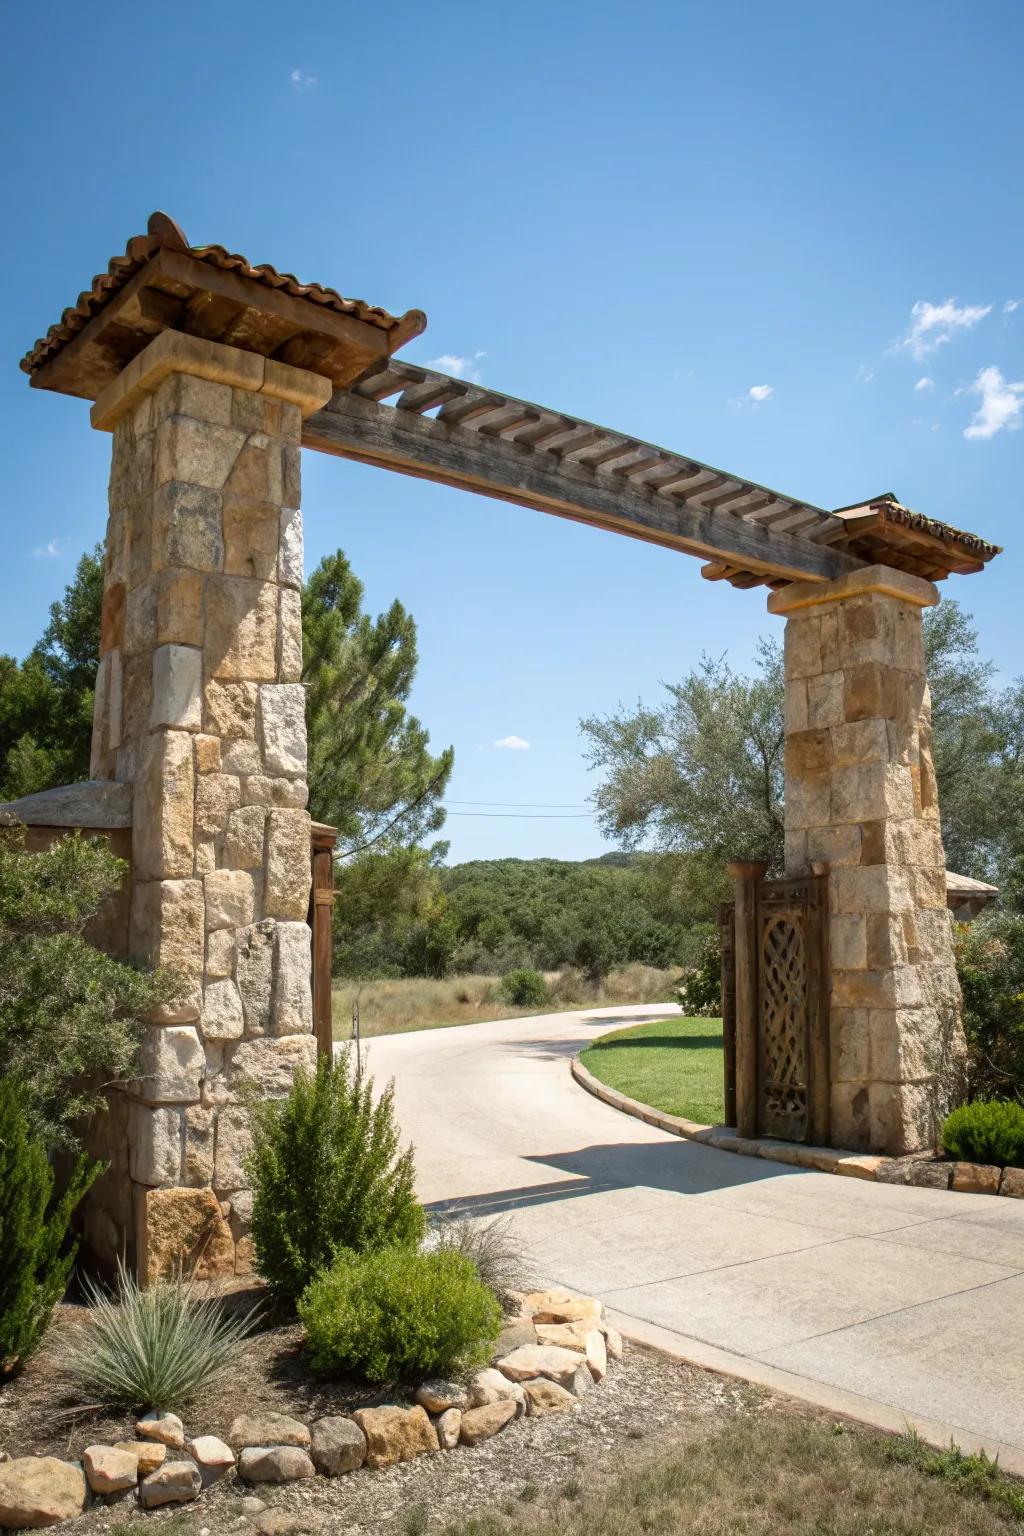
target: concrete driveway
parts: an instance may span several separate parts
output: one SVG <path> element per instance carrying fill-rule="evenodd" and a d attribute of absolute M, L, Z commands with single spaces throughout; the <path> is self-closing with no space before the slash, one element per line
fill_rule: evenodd
<path fill-rule="evenodd" d="M 899 1429 L 911 1421 L 931 1440 L 998 1452 L 1006 1469 L 1024 1471 L 1024 1201 L 881 1185 L 762 1162 L 676 1139 L 600 1103 L 571 1080 L 568 1060 L 602 1032 L 679 1011 L 669 1006 L 592 1010 L 384 1037 L 367 1042 L 369 1070 L 379 1083 L 393 1076 L 403 1135 L 415 1143 L 420 1197 L 429 1204 L 456 1204 L 474 1214 L 512 1213 L 541 1278 L 599 1295 L 629 1333 L 700 1364 L 743 1376 L 879 1425 Z"/>

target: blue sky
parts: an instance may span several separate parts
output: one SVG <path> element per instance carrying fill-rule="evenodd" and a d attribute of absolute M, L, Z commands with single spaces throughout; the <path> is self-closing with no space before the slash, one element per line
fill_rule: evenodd
<path fill-rule="evenodd" d="M 488 385 L 631 432 L 828 507 L 893 489 L 911 507 L 979 532 L 1008 548 L 985 574 L 946 584 L 975 614 L 985 649 L 1011 674 L 1021 669 L 1019 508 L 1024 424 L 1024 219 L 1019 88 L 1024 50 L 1024 9 L 1012 3 L 678 3 L 447 4 L 180 4 L 111 13 L 100 25 L 76 3 L 7 3 L 0 71 L 7 302 L 0 319 L 6 470 L 0 649 L 21 656 L 38 636 L 81 551 L 103 535 L 109 439 L 90 430 L 86 403 L 30 390 L 17 360 L 157 206 L 173 214 L 194 243 L 213 241 L 393 309 L 424 308 L 430 327 L 403 355 L 480 376 Z M 521 509 L 316 455 L 303 456 L 307 567 L 339 544 L 350 556 L 375 611 L 400 596 L 419 622 L 421 663 L 414 704 L 436 742 L 457 747 L 451 798 L 459 812 L 550 806 L 582 809 L 594 784 L 582 758 L 577 719 L 656 692 L 710 650 L 746 667 L 760 635 L 774 630 L 762 590 L 743 594 L 701 580 L 698 561 Z M 450 817 L 452 859 L 505 855 L 589 856 L 605 847 L 591 820 L 580 814 L 530 819 Z"/>

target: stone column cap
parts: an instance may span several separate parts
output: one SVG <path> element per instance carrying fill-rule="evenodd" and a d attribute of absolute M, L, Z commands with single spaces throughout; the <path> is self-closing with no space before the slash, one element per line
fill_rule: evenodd
<path fill-rule="evenodd" d="M 173 373 L 182 373 L 258 393 L 297 405 L 304 418 L 324 406 L 335 392 L 331 379 L 248 351 L 167 329 L 146 346 L 100 395 L 90 409 L 91 426 L 112 432 L 118 422 Z"/>
<path fill-rule="evenodd" d="M 837 602 L 869 594 L 878 594 L 898 599 L 920 608 L 934 606 L 939 602 L 939 591 L 933 582 L 889 566 L 871 565 L 845 574 L 828 582 L 796 582 L 769 594 L 768 613 L 784 615 L 800 610 Z"/>

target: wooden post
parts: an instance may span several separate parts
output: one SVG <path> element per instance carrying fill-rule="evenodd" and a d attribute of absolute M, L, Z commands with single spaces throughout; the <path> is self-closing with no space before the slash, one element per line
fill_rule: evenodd
<path fill-rule="evenodd" d="M 313 822 L 311 829 L 312 884 L 309 920 L 312 931 L 312 983 L 313 1017 L 318 1057 L 330 1056 L 333 1050 L 332 994 L 331 985 L 332 953 L 333 854 L 337 836 L 337 828 Z"/>
<path fill-rule="evenodd" d="M 736 1126 L 735 963 L 735 920 L 733 904 L 721 905 L 718 916 L 721 962 L 721 997 L 723 1028 L 724 1121 L 727 1126 Z"/>
<path fill-rule="evenodd" d="M 730 861 L 727 869 L 735 884 L 735 978 L 736 1123 L 739 1135 L 753 1137 L 758 1134 L 758 1032 L 757 889 L 767 870 L 766 861 Z"/>

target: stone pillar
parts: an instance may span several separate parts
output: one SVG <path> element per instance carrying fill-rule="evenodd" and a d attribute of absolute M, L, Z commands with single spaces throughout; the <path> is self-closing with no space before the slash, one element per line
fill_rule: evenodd
<path fill-rule="evenodd" d="M 924 664 L 922 610 L 939 600 L 934 584 L 889 567 L 869 567 L 828 584 L 796 583 L 770 595 L 769 612 L 785 615 L 786 873 L 805 874 L 813 861 L 828 865 L 830 890 L 832 1139 L 837 1146 L 899 1155 L 930 1145 L 963 1050 L 960 1004 L 946 903 L 945 868 L 931 750 L 930 700 Z"/>
<path fill-rule="evenodd" d="M 332 393 L 328 379 L 231 347 L 165 330 L 137 356 L 92 407 L 93 426 L 114 432 L 101 646 L 92 753 L 92 776 L 134 782 L 130 944 L 137 961 L 170 967 L 184 979 L 185 996 L 146 1025 L 140 1077 L 107 1116 L 106 1240 L 132 1255 L 144 1279 L 178 1258 L 200 1259 L 200 1275 L 247 1271 L 249 1199 L 243 1169 L 247 1132 L 238 1092 L 248 1080 L 264 1095 L 286 1094 L 296 1066 L 314 1067 L 308 914 L 310 863 L 301 623 L 302 543 L 299 482 L 301 420 Z"/>

